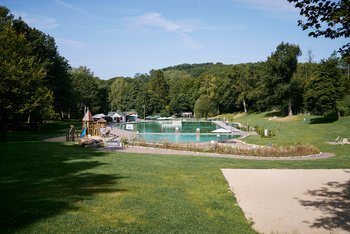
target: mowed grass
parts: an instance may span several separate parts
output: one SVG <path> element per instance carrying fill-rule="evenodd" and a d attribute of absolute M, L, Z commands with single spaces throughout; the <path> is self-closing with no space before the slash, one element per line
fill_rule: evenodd
<path fill-rule="evenodd" d="M 323 152 L 328 152 L 336 154 L 336 157 L 326 160 L 330 168 L 343 164 L 346 169 L 350 166 L 350 144 L 346 145 L 332 145 L 325 142 L 333 142 L 337 137 L 350 139 L 350 116 L 340 118 L 339 120 L 329 119 L 317 116 L 305 115 L 298 115 L 291 118 L 285 117 L 281 117 L 274 120 L 270 119 L 277 113 L 269 112 L 271 113 L 251 114 L 229 115 L 221 116 L 236 122 L 239 122 L 245 125 L 263 127 L 261 128 L 272 130 L 275 136 L 268 138 L 263 138 L 259 136 L 251 136 L 244 139 L 246 142 L 251 143 L 265 145 L 271 144 L 280 145 L 310 144 L 315 146 Z"/>
<path fill-rule="evenodd" d="M 1 193 L 0 220 L 1 232 L 36 233 L 125 233 L 254 233 L 250 227 L 250 223 L 246 221 L 232 194 L 229 190 L 220 170 L 221 166 L 235 166 L 235 162 L 202 157 L 186 157 L 113 153 L 81 148 L 77 146 L 57 143 L 31 142 L 0 143 L 2 153 L 0 167 L 0 189 Z"/>
<path fill-rule="evenodd" d="M 222 168 L 302 168 L 306 169 L 327 168 L 350 168 L 350 145 L 327 145 L 323 141 L 335 139 L 338 134 L 345 138 L 348 133 L 350 117 L 333 123 L 311 124 L 304 120 L 284 123 L 270 122 L 262 115 L 251 115 L 239 117 L 259 121 L 259 125 L 270 124 L 280 129 L 274 138 L 250 137 L 247 141 L 264 144 L 270 141 L 275 144 L 291 144 L 298 143 L 294 136 L 307 143 L 314 144 L 322 150 L 336 153 L 336 157 L 320 160 L 282 161 L 248 160 L 186 156 L 129 154 L 81 148 L 71 144 L 34 141 L 28 142 L 8 142 L 0 143 L 1 154 L 0 159 L 0 229 L 2 233 L 255 233 L 251 228 L 251 223 L 245 219 L 220 170 Z M 329 133 L 325 127 L 333 129 Z M 290 134 L 286 138 L 283 134 Z M 300 133 L 305 134 L 301 138 Z"/>
<path fill-rule="evenodd" d="M 66 134 L 67 129 L 69 129 L 70 125 L 74 125 L 77 129 L 81 128 L 81 122 L 77 120 L 67 120 L 63 121 L 48 121 L 44 124 L 37 126 L 35 130 L 29 130 L 29 129 L 26 123 L 20 123 L 19 126 L 25 130 L 19 131 L 15 131 L 11 130 L 6 133 L 6 141 L 25 141 L 42 140 L 50 137 L 61 136 Z"/>

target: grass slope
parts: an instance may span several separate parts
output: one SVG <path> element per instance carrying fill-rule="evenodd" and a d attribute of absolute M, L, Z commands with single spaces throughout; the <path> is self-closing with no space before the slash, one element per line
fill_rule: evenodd
<path fill-rule="evenodd" d="M 335 157 L 329 159 L 297 161 L 266 161 L 200 157 L 190 156 L 148 155 L 98 151 L 67 144 L 34 141 L 26 142 L 10 142 L 0 143 L 1 154 L 0 159 L 0 224 L 1 232 L 8 233 L 209 233 L 254 233 L 249 222 L 245 219 L 241 210 L 237 205 L 220 170 L 224 168 L 350 168 L 350 146 L 334 146 L 323 143 L 339 136 L 348 137 L 350 117 L 333 123 L 310 124 L 310 119 L 282 123 L 268 121 L 264 115 L 239 116 L 238 120 L 254 122 L 258 125 L 278 131 L 274 138 L 249 137 L 247 141 L 264 144 L 270 141 L 275 144 L 312 143 L 322 150 L 336 153 Z M 47 132 L 54 135 L 54 131 Z"/>
<path fill-rule="evenodd" d="M 325 161 L 329 164 L 329 168 L 337 167 L 342 164 L 344 168 L 350 168 L 350 145 L 330 145 L 325 142 L 334 141 L 338 136 L 342 138 L 350 138 L 350 117 L 343 117 L 337 121 L 317 116 L 303 115 L 293 116 L 293 118 L 280 118 L 273 120 L 268 120 L 277 113 L 272 112 L 272 113 L 229 115 L 221 116 L 232 121 L 239 122 L 245 125 L 256 126 L 271 130 L 275 133 L 275 136 L 270 138 L 263 138 L 259 136 L 251 136 L 245 139 L 246 142 L 250 143 L 266 145 L 271 143 L 278 145 L 310 144 L 315 146 L 323 152 L 328 152 L 336 154 L 336 157 L 335 157 Z"/>

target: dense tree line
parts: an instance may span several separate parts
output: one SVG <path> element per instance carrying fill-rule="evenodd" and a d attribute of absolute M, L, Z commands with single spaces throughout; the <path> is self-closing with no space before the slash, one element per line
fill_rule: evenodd
<path fill-rule="evenodd" d="M 54 38 L 26 24 L 21 18 L 16 19 L 6 7 L 0 7 L 0 117 L 1 129 L 3 134 L 11 121 L 27 120 L 32 126 L 47 118 L 81 118 L 88 107 L 94 113 L 105 113 L 118 110 L 136 110 L 140 116 L 158 114 L 165 116 L 186 112 L 195 112 L 197 117 L 206 117 L 224 113 L 241 112 L 260 112 L 276 108 L 280 109 L 286 114 L 294 114 L 305 112 L 321 115 L 341 115 L 350 114 L 350 97 L 349 56 L 344 56 L 340 59 L 334 54 L 318 63 L 312 61 L 312 54 L 309 50 L 307 62 L 298 63 L 298 58 L 301 54 L 300 46 L 281 42 L 264 62 L 229 65 L 218 63 L 184 64 L 151 71 L 147 74 L 137 74 L 133 77 L 117 77 L 107 80 L 101 80 L 87 67 L 72 68 L 64 57 L 59 54 Z"/>
<path fill-rule="evenodd" d="M 5 133 L 10 123 L 18 123 L 24 120 L 33 128 L 44 119 L 61 118 L 67 118 L 72 114 L 80 117 L 83 112 L 79 109 L 83 104 L 93 106 L 97 112 L 107 110 L 109 90 L 105 84 L 95 77 L 85 68 L 72 69 L 66 59 L 59 54 L 54 38 L 36 29 L 29 26 L 20 18 L 15 18 L 6 7 L 0 6 L 0 117 L 1 139 L 5 138 Z M 88 102 L 92 98 L 82 95 L 87 86 L 91 88 L 94 102 Z M 84 78 L 86 82 L 82 81 Z"/>
<path fill-rule="evenodd" d="M 145 106 L 146 115 L 159 114 L 166 116 L 183 112 L 195 112 L 199 118 L 225 113 L 242 111 L 259 112 L 278 108 L 286 114 L 294 114 L 307 112 L 320 115 L 326 115 L 349 114 L 350 104 L 347 100 L 350 93 L 349 84 L 349 78 L 346 67 L 342 65 L 342 61 L 334 55 L 317 63 L 310 60 L 304 63 L 297 63 L 297 58 L 301 53 L 298 46 L 282 42 L 265 62 L 230 65 L 208 63 L 202 64 L 185 64 L 152 71 L 149 75 L 145 74 L 131 78 L 117 78 L 111 86 L 110 99 L 113 109 L 127 110 L 134 109 L 140 113 L 144 112 L 143 106 Z"/>

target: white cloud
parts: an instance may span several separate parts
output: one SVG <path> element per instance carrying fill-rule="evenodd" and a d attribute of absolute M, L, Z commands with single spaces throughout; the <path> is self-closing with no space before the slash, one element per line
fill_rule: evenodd
<path fill-rule="evenodd" d="M 24 19 L 29 25 L 39 29 L 51 29 L 55 28 L 60 25 L 59 24 L 56 19 L 48 17 L 37 18 L 27 17 L 29 18 L 24 18 Z"/>
<path fill-rule="evenodd" d="M 34 17 L 28 15 L 27 13 L 23 12 L 13 12 L 13 14 L 17 17 L 21 17 L 29 26 L 34 27 L 41 30 L 50 29 L 51 29 L 55 28 L 59 26 L 57 19 L 49 17 L 44 16 L 40 16 Z"/>
<path fill-rule="evenodd" d="M 276 12 L 295 12 L 297 11 L 294 6 L 294 5 L 290 3 L 286 0 L 232 0 L 235 2 L 239 3 L 246 4 L 253 8 L 265 11 Z"/>
<path fill-rule="evenodd" d="M 55 2 L 62 6 L 66 8 L 74 11 L 88 16 L 93 16 L 88 12 L 86 11 L 81 8 L 76 7 L 73 5 L 65 2 L 61 0 L 55 0 Z"/>
<path fill-rule="evenodd" d="M 84 49 L 86 48 L 86 44 L 80 41 L 76 40 L 67 39 L 63 38 L 56 38 L 56 40 L 59 45 L 73 48 L 80 49 Z"/>
<path fill-rule="evenodd" d="M 154 12 L 150 13 L 147 13 L 140 16 L 138 16 L 133 19 L 133 23 L 137 26 L 143 26 L 150 27 L 159 28 L 166 31 L 178 32 L 182 31 L 182 26 L 177 23 L 168 20 L 161 16 L 161 14 Z"/>
<path fill-rule="evenodd" d="M 198 22 L 191 20 L 174 21 L 167 19 L 160 14 L 156 12 L 148 13 L 134 17 L 130 17 L 126 18 L 129 22 L 131 26 L 136 27 L 157 29 L 162 31 L 174 33 L 178 34 L 182 40 L 183 44 L 188 48 L 197 49 L 202 48 L 202 45 L 197 41 L 190 34 L 191 32 L 200 31 L 224 31 L 239 30 L 243 30 L 247 27 L 244 25 L 235 25 L 201 26 Z"/>
<path fill-rule="evenodd" d="M 175 33 L 181 37 L 184 44 L 187 48 L 197 49 L 202 47 L 201 44 L 188 34 L 188 33 L 192 32 L 196 30 L 196 26 L 193 22 L 189 22 L 185 21 L 179 22 L 172 21 L 165 18 L 160 14 L 156 12 L 147 13 L 133 18 L 128 18 L 132 26 L 159 29 L 163 31 Z"/>

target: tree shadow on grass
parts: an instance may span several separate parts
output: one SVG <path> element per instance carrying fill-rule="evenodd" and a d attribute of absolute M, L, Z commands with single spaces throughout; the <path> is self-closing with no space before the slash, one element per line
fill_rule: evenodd
<path fill-rule="evenodd" d="M 323 228 L 330 231 L 330 232 L 334 229 L 341 229 L 345 231 L 350 232 L 350 180 L 344 183 L 334 182 L 330 182 L 320 189 L 316 190 L 308 191 L 308 195 L 314 196 L 318 198 L 318 199 L 312 201 L 304 200 L 299 200 L 300 204 L 304 206 L 309 207 L 315 208 L 321 211 L 324 215 L 315 220 L 315 221 L 309 225 L 314 228 Z"/>
<path fill-rule="evenodd" d="M 86 149 L 71 145 L 71 146 L 58 143 L 30 142 L 18 142 L 14 143 L 0 143 L 1 152 L 0 161 L 0 197 L 1 201 L 0 212 L 0 225 L 2 232 L 12 232 L 26 227 L 45 218 L 49 218 L 67 211 L 79 209 L 77 204 L 83 200 L 92 199 L 93 194 L 106 193 L 113 193 L 126 191 L 118 187 L 118 181 L 124 177 L 114 174 L 109 174 L 93 173 L 97 168 L 104 165 L 99 158 L 106 156 L 107 152 Z"/>
<path fill-rule="evenodd" d="M 336 117 L 318 117 L 310 119 L 310 124 L 323 124 L 332 123 L 338 120 Z"/>

